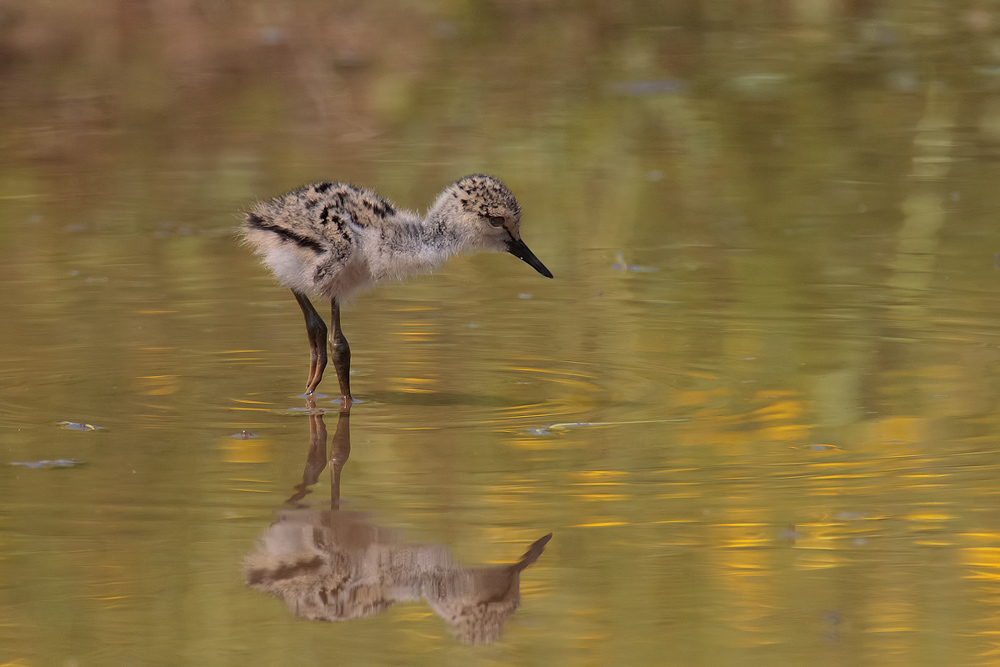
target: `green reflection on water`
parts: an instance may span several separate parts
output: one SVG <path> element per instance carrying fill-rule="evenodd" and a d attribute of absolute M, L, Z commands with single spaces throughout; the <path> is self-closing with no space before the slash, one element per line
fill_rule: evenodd
<path fill-rule="evenodd" d="M 541 4 L 369 5 L 350 11 L 306 1 L 252 9 L 215 3 L 154 12 L 102 2 L 87 10 L 16 3 L 0 8 L 0 147 L 0 424 L 2 461 L 75 460 L 79 468 L 4 469 L 5 511 L 0 514 L 0 661 L 12 664 L 172 664 L 360 662 L 652 664 L 668 653 L 679 664 L 985 664 L 996 658 L 1000 516 L 996 510 L 997 226 L 996 15 L 934 2 L 857 15 L 829 2 L 794 2 L 784 15 L 694 3 L 675 8 L 597 2 L 575 11 Z M 241 562 L 300 478 L 309 436 L 301 391 L 307 355 L 298 309 L 230 235 L 243 206 L 308 181 L 342 178 L 373 187 L 406 207 L 423 208 L 443 185 L 472 170 L 495 173 L 510 185 L 525 209 L 525 239 L 560 279 L 547 282 L 510 257 L 456 257 L 439 274 L 377 289 L 346 308 L 343 321 L 354 350 L 354 446 L 343 501 L 412 540 L 443 545 L 463 564 L 511 559 L 540 534 L 555 533 L 546 555 L 521 578 L 522 605 L 497 645 L 463 647 L 426 605 L 397 605 L 379 617 L 331 625 L 304 623 L 244 585 Z M 101 426 L 101 430 L 61 429 L 60 421 Z M 323 506 L 322 484 L 302 502 Z"/>

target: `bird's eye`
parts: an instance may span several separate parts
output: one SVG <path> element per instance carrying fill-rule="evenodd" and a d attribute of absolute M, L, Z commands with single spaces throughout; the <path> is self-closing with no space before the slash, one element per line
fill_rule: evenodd
<path fill-rule="evenodd" d="M 506 219 L 502 216 L 489 216 L 488 219 L 490 224 L 495 227 L 501 227 L 504 223 Z"/>

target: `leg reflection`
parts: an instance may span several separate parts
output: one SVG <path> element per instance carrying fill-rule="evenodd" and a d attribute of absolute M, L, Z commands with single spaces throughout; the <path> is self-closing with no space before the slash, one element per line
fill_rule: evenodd
<path fill-rule="evenodd" d="M 505 622 L 520 605 L 520 574 L 542 555 L 551 533 L 535 541 L 517 562 L 499 566 L 464 567 L 454 562 L 442 544 L 406 542 L 397 531 L 374 525 L 367 513 L 340 510 L 341 473 L 350 455 L 350 413 L 340 411 L 329 458 L 326 452 L 327 431 L 322 413 L 310 402 L 308 454 L 302 480 L 275 522 L 264 531 L 254 551 L 245 558 L 244 573 L 249 586 L 283 600 L 291 613 L 308 620 L 341 621 L 375 615 L 400 602 L 424 599 L 462 642 L 477 644 L 499 640 Z M 328 463 L 331 470 L 331 509 L 317 510 L 300 505 Z"/>

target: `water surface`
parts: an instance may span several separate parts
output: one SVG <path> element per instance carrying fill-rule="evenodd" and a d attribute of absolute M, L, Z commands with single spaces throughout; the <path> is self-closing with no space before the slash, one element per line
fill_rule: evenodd
<path fill-rule="evenodd" d="M 952 10 L 947 2 L 846 14 L 839 4 L 791 3 L 786 14 L 727 15 L 728 9 L 689 2 L 685 11 L 600 4 L 575 12 L 540 3 L 335 9 L 324 13 L 305 1 L 258 13 L 222 5 L 148 12 L 108 1 L 87 12 L 17 6 L 0 79 L 0 405 L 0 662 L 13 665 L 197 664 L 662 664 L 665 654 L 677 665 L 983 665 L 1000 657 L 1000 531 L 997 372 L 1000 358 L 997 46 L 993 12 Z M 333 441 L 338 408 L 330 375 L 312 412 L 302 396 L 308 353 L 299 307 L 232 236 L 244 206 L 309 181 L 347 180 L 372 187 L 402 206 L 425 210 L 440 188 L 471 171 L 497 174 L 520 198 L 525 241 L 557 277 L 550 282 L 510 256 L 459 256 L 434 275 L 378 287 L 343 310 L 355 368 L 350 457 L 335 488 L 315 449 L 319 411 Z M 513 564 L 541 535 L 554 534 L 542 555 L 519 575 L 520 608 L 504 619 L 501 638 L 477 646 L 418 594 L 361 619 L 329 623 L 301 619 L 284 602 L 248 586 L 244 563 L 276 521 L 295 512 L 358 517 L 401 544 L 430 548 L 440 573 Z"/>

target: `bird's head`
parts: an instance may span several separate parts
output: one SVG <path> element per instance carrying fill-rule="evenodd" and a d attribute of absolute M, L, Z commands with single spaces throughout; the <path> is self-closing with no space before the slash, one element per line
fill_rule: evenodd
<path fill-rule="evenodd" d="M 490 176 L 477 174 L 464 177 L 444 190 L 430 210 L 427 218 L 446 226 L 460 237 L 465 247 L 486 251 L 507 252 L 524 261 L 546 277 L 553 278 L 552 274 L 521 240 L 520 233 L 521 209 L 514 196 L 500 180 Z"/>

